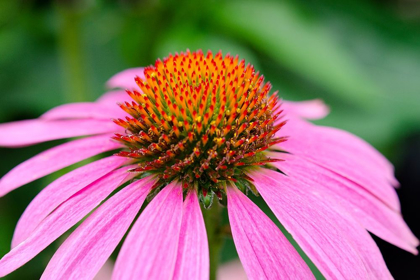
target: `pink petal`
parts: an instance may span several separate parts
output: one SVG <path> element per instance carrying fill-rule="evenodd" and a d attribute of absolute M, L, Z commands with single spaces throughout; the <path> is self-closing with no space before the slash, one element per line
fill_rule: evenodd
<path fill-rule="evenodd" d="M 183 203 L 182 187 L 172 183 L 163 188 L 160 192 L 145 209 L 130 231 L 122 247 L 117 259 L 112 279 L 124 280 L 125 279 L 171 279 L 174 271 L 182 219 Z"/>
<path fill-rule="evenodd" d="M 127 160 L 120 157 L 112 156 L 91 163 L 68 173 L 59 178 L 42 190 L 30 203 L 22 215 L 15 229 L 12 243 L 13 248 L 30 236 L 37 226 L 55 209 L 62 203 L 85 187 L 127 162 Z"/>
<path fill-rule="evenodd" d="M 114 265 L 112 261 L 109 259 L 108 259 L 96 275 L 93 279 L 94 280 L 111 280 L 112 273 Z"/>
<path fill-rule="evenodd" d="M 70 120 L 46 121 L 35 119 L 33 120 L 27 120 L 8 123 L 0 124 L 0 146 L 11 147 L 17 147 L 36 144 L 47 141 L 66 138 L 107 133 L 116 132 L 122 129 L 111 121 L 89 119 L 87 120 Z"/>
<path fill-rule="evenodd" d="M 141 207 L 154 182 L 154 181 L 147 178 L 136 181 L 125 187 L 107 201 L 100 207 L 80 225 L 60 247 L 49 263 L 41 278 L 42 279 L 91 279 L 95 276 L 114 250 L 128 229 Z"/>
<path fill-rule="evenodd" d="M 324 141 L 330 144 L 335 144 L 331 148 L 349 149 L 346 151 L 352 151 L 361 155 L 363 155 L 364 160 L 366 160 L 375 164 L 388 171 L 391 171 L 391 176 L 394 169 L 392 165 L 384 156 L 368 143 L 362 139 L 346 131 L 331 127 L 321 126 L 315 125 L 305 121 L 293 119 L 281 130 L 284 133 L 291 136 L 296 135 L 296 137 L 302 137 L 304 132 L 310 132 L 311 135 L 307 136 L 313 139 L 318 139 L 316 144 L 320 144 Z"/>
<path fill-rule="evenodd" d="M 61 205 L 45 219 L 41 223 L 26 240 L 13 249 L 0 260 L 0 278 L 12 272 L 30 260 L 84 217 L 119 186 L 127 175 L 127 167 L 112 172 L 91 184 L 74 195 Z"/>
<path fill-rule="evenodd" d="M 99 98 L 96 102 L 103 104 L 107 106 L 117 106 L 118 103 L 129 102 L 131 103 L 134 100 L 124 91 L 119 91 L 111 91 L 106 93 Z"/>
<path fill-rule="evenodd" d="M 286 117 L 299 117 L 307 119 L 311 119 L 315 120 L 317 119 L 321 119 L 325 117 L 329 114 L 329 108 L 322 100 L 318 99 L 313 99 L 315 100 L 301 101 L 302 102 L 283 101 L 281 107 L 284 111 Z"/>
<path fill-rule="evenodd" d="M 109 120 L 113 118 L 120 118 L 126 116 L 123 110 L 116 105 L 112 106 L 107 106 L 103 104 L 95 103 L 71 103 L 56 107 L 50 110 L 43 114 L 40 118 L 46 120 L 72 119 L 90 119 L 88 118 L 98 119 Z"/>
<path fill-rule="evenodd" d="M 72 141 L 55 147 L 45 151 L 18 165 L 1 178 L 0 183 L 0 196 L 3 196 L 9 192 L 28 183 L 54 172 L 78 162 L 104 152 L 116 149 L 121 147 L 121 144 L 111 141 L 111 137 L 110 133 L 105 135 L 95 136 Z"/>
<path fill-rule="evenodd" d="M 317 126 L 299 120 L 293 119 L 281 130 L 281 134 L 291 136 L 288 140 L 281 144 L 281 148 L 293 154 L 303 156 L 317 164 L 335 172 L 352 181 L 364 188 L 378 198 L 395 210 L 399 212 L 400 206 L 398 197 L 394 189 L 390 184 L 392 175 L 392 166 L 383 156 L 367 143 L 353 135 L 347 132 L 332 128 Z"/>
<path fill-rule="evenodd" d="M 209 253 L 206 230 L 196 191 L 190 191 L 187 196 L 184 202 L 184 207 L 178 249 L 178 254 L 176 258 L 176 262 L 173 279 L 190 279 L 205 280 L 209 278 Z"/>
<path fill-rule="evenodd" d="M 235 187 L 227 187 L 228 207 L 228 213 L 233 237 L 237 251 L 249 279 L 315 279 L 312 273 L 298 253 L 279 229 L 257 206 Z"/>
<path fill-rule="evenodd" d="M 223 263 L 219 268 L 217 272 L 217 279 L 220 280 L 248 280 L 248 278 L 240 261 L 238 260 L 232 260 L 234 261 L 230 261 L 227 263 Z"/>
<path fill-rule="evenodd" d="M 321 272 L 328 279 L 392 279 L 379 250 L 369 234 L 341 207 L 327 194 L 316 188 L 301 182 L 295 178 L 294 174 L 284 175 L 275 171 L 260 169 L 252 175 L 258 190 L 275 215 Z"/>
<path fill-rule="evenodd" d="M 409 229 L 400 215 L 386 206 L 380 201 L 367 193 L 362 189 L 348 180 L 309 161 L 294 155 L 290 155 L 286 157 L 284 162 L 280 162 L 275 164 L 278 168 L 287 174 L 295 174 L 294 179 L 309 185 L 315 185 L 315 188 L 320 190 L 324 193 L 328 193 L 339 204 L 343 207 L 368 230 L 383 239 L 399 247 L 415 254 L 417 253 L 416 247 L 419 245 L 419 241 Z"/>
<path fill-rule="evenodd" d="M 122 71 L 115 75 L 107 82 L 107 86 L 110 88 L 114 88 L 133 89 L 138 89 L 138 87 L 135 81 L 135 77 L 138 76 L 144 79 L 144 68 L 132 68 Z"/>

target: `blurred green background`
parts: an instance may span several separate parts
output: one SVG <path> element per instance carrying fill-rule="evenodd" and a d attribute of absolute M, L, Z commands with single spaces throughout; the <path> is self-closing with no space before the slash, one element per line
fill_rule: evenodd
<path fill-rule="evenodd" d="M 68 102 L 93 101 L 106 91 L 104 84 L 112 75 L 126 68 L 148 65 L 172 52 L 201 49 L 237 54 L 262 72 L 286 100 L 323 99 L 331 108 L 331 115 L 318 123 L 342 128 L 363 137 L 388 157 L 395 165 L 398 178 L 403 186 L 399 192 L 404 216 L 412 229 L 420 236 L 419 224 L 420 154 L 420 0 L 348 0 L 224 1 L 220 0 L 206 1 L 123 0 L 117 1 L 63 1 L 0 0 L 0 122 L 37 117 L 50 108 Z M 0 257 L 8 251 L 14 227 L 25 207 L 41 188 L 62 173 L 58 172 L 19 189 L 0 199 Z M 391 272 L 398 279 L 420 279 L 420 259 L 378 241 Z M 24 160 L 61 141 L 55 141 L 21 149 L 0 149 L 0 176 Z M 60 239 L 26 266 L 4 279 L 38 279 L 52 254 L 60 243 Z M 232 242 L 228 240 L 222 259 L 227 260 L 236 256 Z"/>

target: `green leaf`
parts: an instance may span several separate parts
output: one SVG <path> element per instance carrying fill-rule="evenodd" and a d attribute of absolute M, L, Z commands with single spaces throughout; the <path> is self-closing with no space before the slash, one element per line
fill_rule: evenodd
<path fill-rule="evenodd" d="M 340 96 L 343 100 L 364 106 L 368 104 L 372 106 L 380 91 L 377 87 L 367 76 L 362 67 L 353 62 L 352 58 L 341 43 L 335 40 L 323 27 L 321 23 L 308 17 L 285 2 L 235 2 L 227 2 L 220 10 L 219 17 L 216 18 L 220 25 L 237 35 L 241 37 L 254 47 L 268 54 L 274 59 L 292 71 L 325 88 L 333 94 Z"/>

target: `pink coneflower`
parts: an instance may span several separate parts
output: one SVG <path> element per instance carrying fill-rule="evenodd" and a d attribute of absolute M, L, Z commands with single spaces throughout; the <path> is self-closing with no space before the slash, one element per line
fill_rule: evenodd
<path fill-rule="evenodd" d="M 405 250 L 416 254 L 418 242 L 402 219 L 397 195 L 392 185 L 397 185 L 391 164 L 369 144 L 349 133 L 333 128 L 313 125 L 305 120 L 324 117 L 328 109 L 319 101 L 296 103 L 280 102 L 276 93 L 269 95 L 271 87 L 253 67 L 229 55 L 204 55 L 199 51 L 178 54 L 156 62 L 155 66 L 127 70 L 113 77 L 109 82 L 110 88 L 127 88 L 127 92 L 116 91 L 107 93 L 96 102 L 68 104 L 52 109 L 37 119 L 0 125 L 0 145 L 8 147 L 25 146 L 56 139 L 87 136 L 48 150 L 17 166 L 0 180 L 0 195 L 67 166 L 107 151 L 116 151 L 114 155 L 92 162 L 61 177 L 45 188 L 30 204 L 17 224 L 12 243 L 12 250 L 0 260 L 0 276 L 7 275 L 30 260 L 60 236 L 92 212 L 63 243 L 52 258 L 41 279 L 92 279 L 109 257 L 133 223 L 119 253 L 113 273 L 113 279 L 203 279 L 214 278 L 214 268 L 217 263 L 217 243 L 220 238 L 220 205 L 226 205 L 232 234 L 242 264 L 249 279 L 313 279 L 313 274 L 299 254 L 278 228 L 247 196 L 260 194 L 281 223 L 324 276 L 328 279 L 392 279 L 376 244 L 367 231 Z M 141 211 L 146 200 L 147 206 Z"/>

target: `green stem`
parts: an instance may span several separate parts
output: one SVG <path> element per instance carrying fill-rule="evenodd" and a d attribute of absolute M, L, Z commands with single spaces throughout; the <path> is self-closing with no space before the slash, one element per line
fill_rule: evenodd
<path fill-rule="evenodd" d="M 216 278 L 217 268 L 219 263 L 220 257 L 220 253 L 223 243 L 221 223 L 221 212 L 222 208 L 219 203 L 215 201 L 210 209 L 203 209 L 203 215 L 206 227 L 208 239 L 209 246 L 210 260 L 210 280 L 215 280 Z"/>
<path fill-rule="evenodd" d="M 81 25 L 82 13 L 70 5 L 57 3 L 56 6 L 57 16 L 58 14 L 60 22 L 59 41 L 59 51 L 63 67 L 64 75 L 65 89 L 67 102 L 79 102 L 88 100 L 88 92 L 85 68 L 85 60 L 83 54 L 83 50 L 81 38 Z"/>

